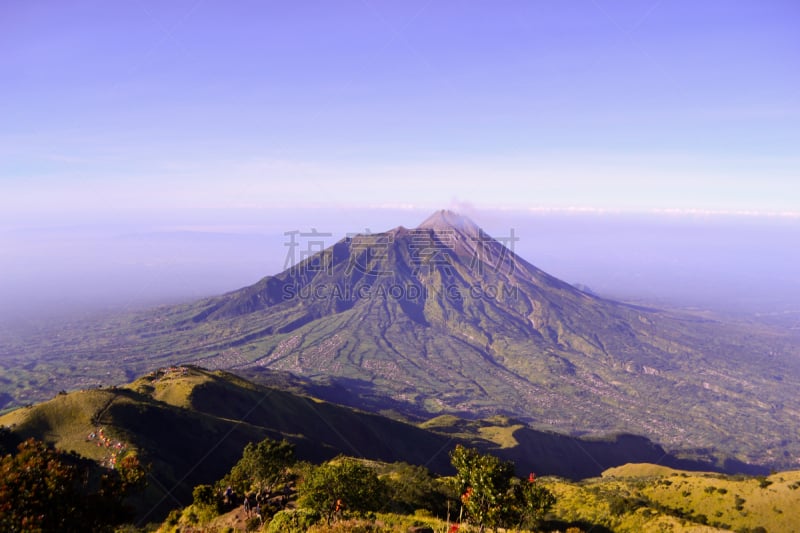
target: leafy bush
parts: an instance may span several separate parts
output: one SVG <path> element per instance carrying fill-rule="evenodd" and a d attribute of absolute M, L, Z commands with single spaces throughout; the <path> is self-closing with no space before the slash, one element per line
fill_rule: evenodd
<path fill-rule="evenodd" d="M 165 521 L 165 525 L 172 527 L 177 526 L 180 520 L 182 512 L 180 509 L 172 509 L 169 513 Z"/>
<path fill-rule="evenodd" d="M 302 507 L 310 508 L 326 518 L 328 524 L 335 514 L 359 516 L 369 512 L 377 511 L 385 504 L 386 487 L 379 479 L 375 471 L 352 458 L 340 457 L 326 463 L 310 471 L 299 488 L 299 502 Z"/>
<path fill-rule="evenodd" d="M 536 481 L 533 473 L 526 482 L 514 477 L 514 464 L 509 461 L 503 461 L 489 454 L 482 455 L 476 450 L 457 445 L 450 455 L 452 464 L 457 472 L 455 479 L 462 503 L 471 521 L 481 528 L 523 524 L 534 525 L 542 519 L 544 515 L 555 502 L 555 498 L 552 493 Z"/>
<path fill-rule="evenodd" d="M 257 444 L 249 443 L 244 448 L 242 457 L 231 470 L 223 483 L 233 487 L 238 494 L 245 494 L 251 490 L 262 491 L 270 493 L 289 480 L 289 469 L 295 461 L 294 452 L 294 445 L 286 441 L 277 441 L 266 439 Z"/>
<path fill-rule="evenodd" d="M 390 499 L 387 510 L 397 513 L 404 514 L 420 511 L 426 511 L 430 517 L 433 513 L 443 514 L 447 508 L 447 498 L 441 483 L 424 467 L 411 465 L 406 463 L 394 463 L 387 466 L 381 478 L 387 489 Z"/>
<path fill-rule="evenodd" d="M 195 505 L 199 505 L 216 506 L 216 499 L 215 492 L 212 486 L 208 485 L 198 485 L 193 490 L 193 501 Z"/>
<path fill-rule="evenodd" d="M 304 533 L 314 524 L 320 520 L 320 514 L 310 509 L 303 508 L 299 508 L 294 510 L 286 510 L 280 511 L 274 515 L 267 528 L 267 533 Z"/>

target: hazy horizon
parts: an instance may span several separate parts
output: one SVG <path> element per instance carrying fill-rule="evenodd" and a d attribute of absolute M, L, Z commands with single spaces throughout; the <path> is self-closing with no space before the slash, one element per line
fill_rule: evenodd
<path fill-rule="evenodd" d="M 328 247 L 349 233 L 383 231 L 399 225 L 413 228 L 431 213 L 422 209 L 352 209 L 345 213 L 335 210 L 240 210 L 149 212 L 147 217 L 133 213 L 104 222 L 86 219 L 72 225 L 48 224 L 6 227 L 1 231 L 4 253 L 0 258 L 5 275 L 0 281 L 0 320 L 8 322 L 39 317 L 80 315 L 85 312 L 133 309 L 214 295 L 252 284 L 263 277 L 281 272 L 287 265 L 286 231 L 319 232 L 318 240 Z M 569 283 L 585 285 L 602 296 L 674 307 L 697 307 L 720 312 L 755 315 L 800 312 L 800 283 L 795 272 L 800 260 L 800 249 L 790 243 L 800 241 L 800 220 L 785 217 L 565 212 L 536 212 L 480 210 L 465 204 L 450 207 L 471 217 L 494 237 L 505 237 L 512 229 L 518 239 L 513 250 L 524 259 Z"/>
<path fill-rule="evenodd" d="M 0 317 L 18 317 L 91 308 L 141 305 L 214 294 L 242 286 L 283 269 L 283 232 L 316 227 L 339 238 L 347 232 L 416 224 L 436 208 L 464 205 L 491 233 L 517 229 L 520 255 L 554 275 L 611 296 L 759 312 L 786 310 L 798 301 L 797 228 L 800 217 L 800 91 L 798 4 L 794 2 L 507 2 L 501 7 L 457 2 L 241 3 L 234 5 L 188 0 L 143 2 L 13 2 L 0 5 L 0 257 Z"/>

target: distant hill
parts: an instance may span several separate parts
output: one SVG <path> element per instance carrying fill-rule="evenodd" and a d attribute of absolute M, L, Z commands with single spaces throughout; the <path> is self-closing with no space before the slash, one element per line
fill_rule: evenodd
<path fill-rule="evenodd" d="M 669 449 L 711 461 L 727 457 L 744 462 L 789 469 L 800 458 L 800 398 L 800 344 L 794 337 L 752 324 L 721 322 L 711 317 L 676 313 L 615 302 L 578 289 L 542 271 L 513 253 L 513 235 L 492 238 L 466 217 L 441 210 L 414 229 L 399 227 L 383 233 L 348 237 L 279 273 L 240 290 L 187 305 L 168 306 L 145 312 L 113 316 L 101 321 L 10 341 L 0 346 L 0 364 L 10 369 L 9 388 L 19 404 L 34 386 L 51 390 L 56 382 L 79 386 L 98 382 L 123 382 L 158 365 L 186 363 L 234 371 L 254 380 L 274 380 L 279 370 L 298 388 L 356 407 L 421 419 L 444 413 L 477 419 L 502 414 L 536 427 L 578 435 L 621 433 L 643 435 Z M 52 383 L 40 377 L 49 371 Z"/>
<path fill-rule="evenodd" d="M 650 461 L 696 469 L 714 468 L 710 465 L 682 461 L 665 453 L 663 449 L 643 438 L 630 436 L 612 437 L 604 441 L 583 440 L 531 430 L 518 422 L 500 417 L 484 421 L 469 421 L 446 415 L 418 426 L 256 384 L 228 373 L 192 367 L 171 367 L 146 375 L 125 386 L 78 391 L 61 395 L 40 404 L 18 409 L 0 417 L 0 425 L 9 426 L 18 438 L 35 437 L 106 464 L 119 452 L 136 451 L 144 464 L 152 464 L 149 491 L 139 503 L 140 517 L 161 517 L 171 508 L 190 503 L 192 486 L 219 480 L 239 458 L 245 444 L 268 437 L 293 441 L 301 459 L 319 462 L 339 454 L 385 461 L 402 461 L 425 466 L 438 473 L 450 473 L 448 452 L 459 442 L 515 460 L 521 476 L 533 471 L 542 474 L 553 474 L 576 479 L 598 475 L 606 468 L 634 461 Z"/>
<path fill-rule="evenodd" d="M 576 483 L 546 478 L 543 482 L 557 495 L 557 503 L 554 509 L 554 522 L 592 525 L 587 531 L 612 531 L 637 533 L 643 531 L 699 532 L 703 531 L 800 532 L 800 515 L 797 511 L 800 501 L 800 471 L 787 471 L 759 477 L 725 476 L 712 473 L 687 472 L 650 464 L 628 464 L 605 471 L 601 477 Z"/>

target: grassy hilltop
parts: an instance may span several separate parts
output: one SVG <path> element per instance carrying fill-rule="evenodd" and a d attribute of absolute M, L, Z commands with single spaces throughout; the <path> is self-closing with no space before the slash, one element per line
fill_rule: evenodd
<path fill-rule="evenodd" d="M 558 497 L 553 513 L 560 521 L 592 523 L 619 532 L 660 531 L 748 531 L 789 533 L 800 531 L 800 471 L 790 471 L 755 477 L 681 471 L 650 464 L 629 464 L 606 470 L 600 478 L 589 479 L 578 483 L 555 479 L 546 479 L 546 484 Z"/>

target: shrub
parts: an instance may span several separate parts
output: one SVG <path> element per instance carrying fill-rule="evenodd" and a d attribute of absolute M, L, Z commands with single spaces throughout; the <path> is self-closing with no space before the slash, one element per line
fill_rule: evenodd
<path fill-rule="evenodd" d="M 406 514 L 420 510 L 426 510 L 431 514 L 435 513 L 444 514 L 447 508 L 447 498 L 443 492 L 441 484 L 434 478 L 426 468 L 419 466 L 414 466 L 404 463 L 395 463 L 387 466 L 388 472 L 381 476 L 381 480 L 386 486 L 390 499 L 387 510 L 401 514 Z"/>
<path fill-rule="evenodd" d="M 746 500 L 738 495 L 736 495 L 735 498 L 735 509 L 739 511 L 743 510 L 743 506 L 746 501 Z"/>
<path fill-rule="evenodd" d="M 299 508 L 294 510 L 286 510 L 280 511 L 274 515 L 267 528 L 267 533 L 305 533 L 311 526 L 319 521 L 321 517 L 318 513 L 312 510 L 304 508 Z"/>
<path fill-rule="evenodd" d="M 193 490 L 193 500 L 194 504 L 199 505 L 216 506 L 216 496 L 213 487 L 209 485 L 198 485 Z"/>
<path fill-rule="evenodd" d="M 615 496 L 610 500 L 609 509 L 612 514 L 618 516 L 633 512 L 642 507 L 647 507 L 647 502 L 640 498 L 630 498 L 619 496 Z"/>
<path fill-rule="evenodd" d="M 461 502 L 471 521 L 481 527 L 496 527 L 502 525 L 536 525 L 555 502 L 555 496 L 538 482 L 532 472 L 526 482 L 514 477 L 514 466 L 512 462 L 502 460 L 489 454 L 482 455 L 476 450 L 457 445 L 450 455 L 452 464 L 457 472 L 455 479 L 456 487 L 461 495 Z"/>
<path fill-rule="evenodd" d="M 385 487 L 372 469 L 351 458 L 337 458 L 314 469 L 308 474 L 299 488 L 299 501 L 301 506 L 310 508 L 326 518 L 328 524 L 335 514 L 359 516 L 369 512 L 378 511 L 385 502 Z"/>
<path fill-rule="evenodd" d="M 287 483 L 289 479 L 289 468 L 295 462 L 294 451 L 294 445 L 286 441 L 277 441 L 266 439 L 257 444 L 249 443 L 244 448 L 242 457 L 231 470 L 225 481 L 232 486 L 237 493 L 243 494 L 252 490 L 262 490 L 268 493 L 272 492 L 282 484 Z"/>
<path fill-rule="evenodd" d="M 182 511 L 179 509 L 172 509 L 169 513 L 165 521 L 165 524 L 170 527 L 178 525 L 181 517 Z"/>

